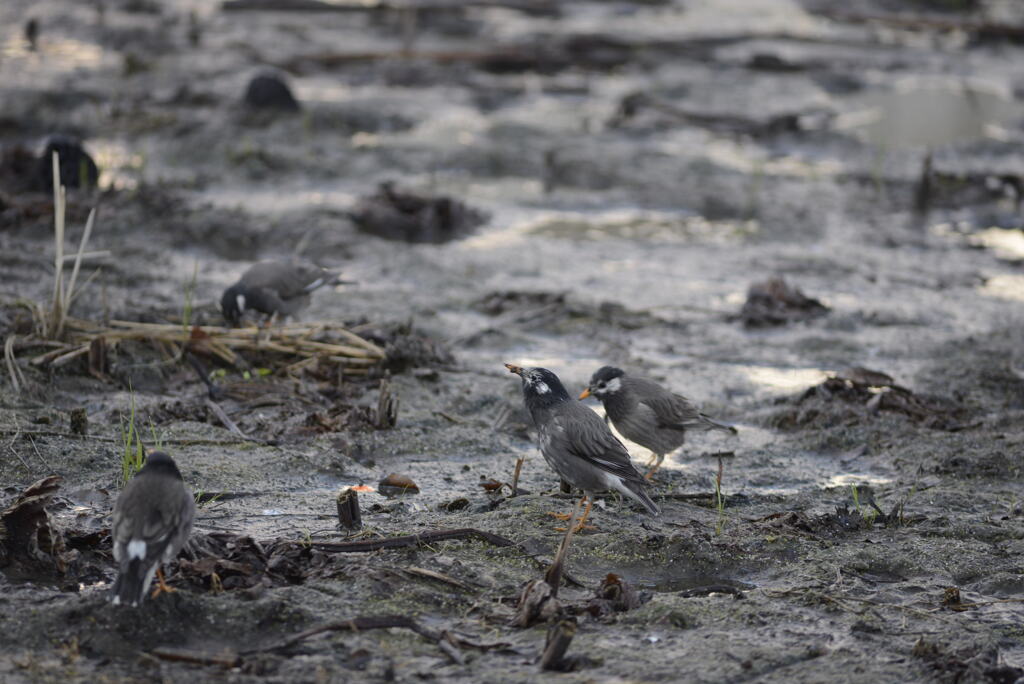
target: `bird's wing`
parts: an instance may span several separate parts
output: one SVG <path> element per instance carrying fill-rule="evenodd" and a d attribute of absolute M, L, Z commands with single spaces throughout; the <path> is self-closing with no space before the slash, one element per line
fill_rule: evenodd
<path fill-rule="evenodd" d="M 241 282 L 252 288 L 259 288 L 275 292 L 277 296 L 284 300 L 301 296 L 310 292 L 327 283 L 333 275 L 312 263 L 301 260 L 290 261 L 271 261 L 257 263 L 244 274 Z"/>
<path fill-rule="evenodd" d="M 736 434 L 736 429 L 728 424 L 717 421 L 702 413 L 688 400 L 680 395 L 667 393 L 665 397 L 647 398 L 640 401 L 641 405 L 650 409 L 654 414 L 658 427 L 675 430 L 707 430 L 716 429 Z"/>
<path fill-rule="evenodd" d="M 570 402 L 568 414 L 555 419 L 558 430 L 563 441 L 563 445 L 570 454 L 607 472 L 627 480 L 641 479 L 640 475 L 632 464 L 628 452 L 624 446 L 611 432 L 603 420 L 590 410 Z"/>
<path fill-rule="evenodd" d="M 653 382 L 641 379 L 632 379 L 641 405 L 652 411 L 658 427 L 681 430 L 696 427 L 702 424 L 702 416 L 698 409 L 686 398 L 681 395 L 670 392 Z"/>
<path fill-rule="evenodd" d="M 686 429 L 698 426 L 703 422 L 701 414 L 690 401 L 680 395 L 670 394 L 664 397 L 650 397 L 641 399 L 640 403 L 652 410 L 656 418 L 659 427 L 674 429 Z"/>

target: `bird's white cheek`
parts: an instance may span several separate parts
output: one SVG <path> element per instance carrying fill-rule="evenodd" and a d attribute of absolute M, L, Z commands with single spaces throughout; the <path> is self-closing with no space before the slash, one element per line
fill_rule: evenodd
<path fill-rule="evenodd" d="M 535 385 L 535 388 L 538 394 L 545 394 L 550 392 L 550 389 L 548 385 L 542 381 L 538 381 Z"/>
<path fill-rule="evenodd" d="M 246 299 L 244 295 L 240 294 L 236 298 L 236 302 L 239 312 L 244 312 L 246 304 Z"/>
<path fill-rule="evenodd" d="M 621 382 L 619 378 L 614 378 L 608 382 L 606 388 L 603 392 L 609 394 L 617 392 L 621 387 Z"/>

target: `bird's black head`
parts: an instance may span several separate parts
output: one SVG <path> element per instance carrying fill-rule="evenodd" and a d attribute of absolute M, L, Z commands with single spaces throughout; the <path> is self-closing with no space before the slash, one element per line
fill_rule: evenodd
<path fill-rule="evenodd" d="M 221 308 L 223 316 L 229 325 L 233 327 L 238 325 L 245 312 L 247 302 L 246 297 L 241 288 L 237 285 L 233 285 L 225 290 L 221 302 Z"/>
<path fill-rule="evenodd" d="M 557 376 L 550 370 L 538 367 L 534 368 L 516 366 L 512 364 L 504 364 L 509 371 L 520 376 L 525 400 L 528 409 L 550 406 L 570 399 L 569 394 Z"/>
<path fill-rule="evenodd" d="M 626 374 L 621 369 L 610 366 L 604 366 L 596 371 L 591 378 L 588 388 L 582 392 L 579 398 L 584 399 L 591 395 L 595 396 L 600 400 L 607 398 L 621 389 L 621 378 Z"/>
<path fill-rule="evenodd" d="M 167 454 L 163 452 L 155 451 L 147 456 L 146 462 L 139 474 L 143 474 L 171 476 L 181 481 L 182 477 L 173 459 Z"/>

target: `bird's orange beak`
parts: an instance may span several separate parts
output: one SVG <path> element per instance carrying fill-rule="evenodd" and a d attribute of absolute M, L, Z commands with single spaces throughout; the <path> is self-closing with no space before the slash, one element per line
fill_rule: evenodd
<path fill-rule="evenodd" d="M 518 375 L 522 375 L 522 368 L 513 364 L 505 363 L 504 366 L 508 369 L 510 373 L 513 373 Z"/>
<path fill-rule="evenodd" d="M 587 388 L 582 391 L 579 395 L 579 400 L 583 400 L 591 396 L 591 393 L 589 388 Z"/>

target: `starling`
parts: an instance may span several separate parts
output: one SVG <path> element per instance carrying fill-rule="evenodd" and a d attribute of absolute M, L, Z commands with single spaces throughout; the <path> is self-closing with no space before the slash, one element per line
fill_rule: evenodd
<path fill-rule="evenodd" d="M 116 605 L 125 604 L 137 607 L 144 599 L 156 572 L 159 584 L 154 596 L 163 591 L 174 591 L 166 585 L 160 568 L 161 564 L 174 559 L 188 538 L 195 514 L 196 506 L 192 495 L 185 487 L 179 470 L 171 457 L 163 452 L 153 452 L 147 458 L 145 466 L 131 479 L 119 496 L 114 507 L 111 531 L 114 558 L 118 563 L 118 575 L 111 591 L 111 601 Z"/>
<path fill-rule="evenodd" d="M 311 293 L 322 286 L 342 284 L 337 274 L 310 262 L 295 258 L 290 260 L 268 261 L 259 262 L 248 269 L 237 282 L 224 291 L 221 302 L 222 313 L 230 325 L 237 326 L 248 309 L 274 317 L 292 316 L 309 305 Z"/>
<path fill-rule="evenodd" d="M 649 479 L 660 466 L 666 455 L 682 445 L 687 431 L 723 430 L 735 434 L 735 428 L 712 419 L 699 411 L 688 399 L 663 388 L 652 380 L 628 376 L 619 368 L 604 366 L 594 373 L 587 388 L 579 396 L 580 401 L 592 395 L 600 400 L 616 429 L 626 438 L 651 450 L 653 455 L 646 478 Z"/>
<path fill-rule="evenodd" d="M 525 404 L 533 419 L 538 432 L 541 452 L 545 460 L 565 482 L 583 491 L 587 505 L 579 525 L 582 526 L 588 516 L 596 493 L 602 491 L 617 491 L 641 503 L 650 514 L 657 515 L 659 510 L 646 491 L 648 484 L 631 463 L 627 450 L 597 415 L 572 399 L 556 375 L 548 369 L 521 367 L 505 363 L 509 371 L 521 377 Z"/>

